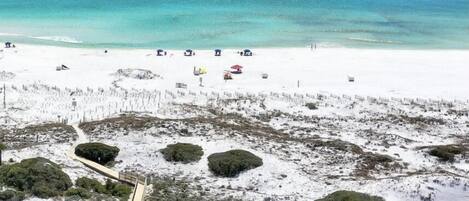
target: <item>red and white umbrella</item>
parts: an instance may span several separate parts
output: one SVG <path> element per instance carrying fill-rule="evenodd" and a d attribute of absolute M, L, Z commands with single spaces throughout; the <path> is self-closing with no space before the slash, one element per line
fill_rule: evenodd
<path fill-rule="evenodd" d="M 232 66 L 232 67 L 230 68 L 235 70 L 240 71 L 243 67 L 237 64 L 237 65 Z"/>

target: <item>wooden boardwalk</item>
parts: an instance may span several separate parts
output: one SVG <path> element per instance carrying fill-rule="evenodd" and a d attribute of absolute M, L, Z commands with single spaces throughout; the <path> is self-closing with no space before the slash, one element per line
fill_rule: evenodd
<path fill-rule="evenodd" d="M 144 201 L 146 182 L 146 178 L 136 174 L 120 172 L 111 169 L 93 161 L 75 155 L 75 149 L 77 145 L 86 142 L 86 137 L 81 129 L 77 125 L 73 125 L 73 127 L 76 131 L 78 135 L 78 139 L 72 147 L 67 153 L 67 156 L 72 159 L 80 162 L 91 169 L 109 178 L 134 185 L 134 192 L 130 195 L 129 200 L 132 201 Z"/>

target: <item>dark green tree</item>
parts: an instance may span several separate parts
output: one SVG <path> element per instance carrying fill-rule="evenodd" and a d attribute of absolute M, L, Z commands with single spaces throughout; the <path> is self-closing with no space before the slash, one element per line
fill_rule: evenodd
<path fill-rule="evenodd" d="M 7 147 L 5 144 L 1 143 L 0 144 L 0 167 L 2 164 L 2 151 L 6 149 Z"/>

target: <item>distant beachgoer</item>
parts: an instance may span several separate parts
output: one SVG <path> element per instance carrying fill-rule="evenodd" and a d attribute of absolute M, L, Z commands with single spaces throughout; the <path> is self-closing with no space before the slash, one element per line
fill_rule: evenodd
<path fill-rule="evenodd" d="M 108 50 L 105 50 L 104 53 L 107 54 L 108 52 Z"/>

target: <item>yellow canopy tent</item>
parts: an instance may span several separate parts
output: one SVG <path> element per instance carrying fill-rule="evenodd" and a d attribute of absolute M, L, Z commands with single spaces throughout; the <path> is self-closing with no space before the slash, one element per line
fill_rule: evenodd
<path fill-rule="evenodd" d="M 200 67 L 199 70 L 199 74 L 207 74 L 208 73 L 208 69 L 205 67 Z"/>

